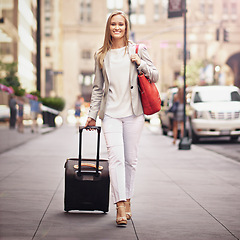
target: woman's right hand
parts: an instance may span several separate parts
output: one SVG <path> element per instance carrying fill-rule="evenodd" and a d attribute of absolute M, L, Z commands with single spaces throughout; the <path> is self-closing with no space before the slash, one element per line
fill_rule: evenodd
<path fill-rule="evenodd" d="M 89 117 L 88 116 L 85 126 L 86 127 L 96 126 L 96 120 L 93 119 Z"/>

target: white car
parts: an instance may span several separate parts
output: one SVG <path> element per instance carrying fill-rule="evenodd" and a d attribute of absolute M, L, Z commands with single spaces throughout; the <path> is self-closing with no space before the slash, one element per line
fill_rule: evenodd
<path fill-rule="evenodd" d="M 8 106 L 6 105 L 0 105 L 0 121 L 8 121 L 10 117 L 10 110 Z"/>
<path fill-rule="evenodd" d="M 193 88 L 191 100 L 190 105 L 190 124 L 191 128 L 192 142 L 195 143 L 202 137 L 210 137 L 229 136 L 232 141 L 237 141 L 240 134 L 240 92 L 238 87 L 232 86 L 201 86 Z"/>

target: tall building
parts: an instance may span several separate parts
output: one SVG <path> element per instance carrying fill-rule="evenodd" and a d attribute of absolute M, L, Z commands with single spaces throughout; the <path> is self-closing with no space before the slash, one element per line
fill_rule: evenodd
<path fill-rule="evenodd" d="M 0 9 L 0 58 L 2 62 L 7 63 L 16 62 L 18 65 L 18 75 L 21 87 L 25 89 L 29 92 L 36 90 L 36 46 L 36 32 L 37 28 L 36 11 L 37 5 L 36 0 L 1 0 Z"/>
<path fill-rule="evenodd" d="M 41 97 L 58 96 L 62 96 L 66 97 L 63 92 L 63 83 L 62 79 L 63 71 L 62 62 L 63 62 L 62 29 L 62 21 L 64 21 L 62 14 L 62 11 L 64 11 L 61 6 L 61 1 L 57 0 L 45 0 L 40 2 L 41 36 Z"/>
<path fill-rule="evenodd" d="M 106 21 L 107 17 L 113 10 L 118 9 L 128 13 L 128 0 L 70 0 L 66 1 L 44 0 L 42 4 L 42 72 L 42 87 L 45 83 L 45 95 L 52 94 L 63 96 L 66 100 L 66 109 L 72 108 L 77 95 L 82 94 L 86 101 L 90 100 L 91 89 L 94 76 L 94 54 L 103 42 Z M 187 0 L 187 62 L 189 66 L 188 71 L 188 84 L 221 84 L 226 85 L 233 84 L 240 87 L 240 34 L 239 30 L 240 20 L 240 2 L 236 0 Z M 183 68 L 183 17 L 168 19 L 168 0 L 131 0 L 131 35 L 135 42 L 145 44 L 154 63 L 159 71 L 160 78 L 158 84 L 160 91 L 165 91 L 170 86 L 182 83 L 181 73 Z"/>

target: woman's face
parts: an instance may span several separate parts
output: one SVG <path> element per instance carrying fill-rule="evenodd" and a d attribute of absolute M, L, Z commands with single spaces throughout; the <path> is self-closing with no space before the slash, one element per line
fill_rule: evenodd
<path fill-rule="evenodd" d="M 110 27 L 110 33 L 113 39 L 120 39 L 124 37 L 126 28 L 125 20 L 123 16 L 120 15 L 116 15 L 111 18 Z"/>

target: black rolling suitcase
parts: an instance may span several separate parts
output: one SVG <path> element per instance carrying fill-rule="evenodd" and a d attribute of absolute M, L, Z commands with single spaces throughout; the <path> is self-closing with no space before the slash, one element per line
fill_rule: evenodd
<path fill-rule="evenodd" d="M 65 185 L 64 208 L 65 211 L 76 210 L 84 210 L 88 211 L 99 210 L 104 212 L 108 212 L 109 206 L 109 188 L 110 182 L 109 175 L 108 162 L 107 160 L 99 159 L 100 137 L 101 127 L 90 127 L 97 130 L 98 134 L 97 141 L 97 155 L 96 159 L 82 159 L 81 153 L 82 151 L 82 135 L 83 129 L 88 129 L 80 126 L 79 131 L 79 158 L 70 158 L 66 160 L 65 167 Z M 78 165 L 80 167 L 78 170 Z"/>

